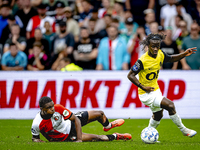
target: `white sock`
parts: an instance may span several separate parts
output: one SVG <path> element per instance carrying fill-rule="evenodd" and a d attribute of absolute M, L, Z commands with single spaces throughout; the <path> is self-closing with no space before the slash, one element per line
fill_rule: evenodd
<path fill-rule="evenodd" d="M 149 123 L 148 127 L 150 127 L 157 128 L 157 127 L 160 123 L 160 121 L 157 121 L 155 120 L 151 117 L 149 121 Z"/>
<path fill-rule="evenodd" d="M 107 125 L 109 126 L 103 127 L 107 129 L 110 128 L 111 128 L 112 124 L 110 123 Z"/>
<path fill-rule="evenodd" d="M 183 124 L 181 120 L 181 119 L 177 113 L 173 115 L 170 115 L 170 119 L 174 122 L 181 131 L 185 128 L 186 128 Z"/>
<path fill-rule="evenodd" d="M 113 133 L 115 134 L 111 134 L 115 136 L 115 140 L 117 138 L 117 134 Z"/>

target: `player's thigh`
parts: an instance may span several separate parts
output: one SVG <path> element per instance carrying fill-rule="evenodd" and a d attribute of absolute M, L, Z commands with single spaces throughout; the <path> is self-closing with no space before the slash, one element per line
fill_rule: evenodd
<path fill-rule="evenodd" d="M 75 116 L 77 116 L 81 122 L 81 126 L 83 126 L 87 124 L 88 122 L 88 111 L 82 111 L 75 113 Z"/>
<path fill-rule="evenodd" d="M 92 111 L 88 111 L 88 123 L 99 119 L 99 118 L 103 117 L 104 113 L 105 112 L 101 111 L 96 110 L 98 111 L 94 110 L 90 110 Z"/>

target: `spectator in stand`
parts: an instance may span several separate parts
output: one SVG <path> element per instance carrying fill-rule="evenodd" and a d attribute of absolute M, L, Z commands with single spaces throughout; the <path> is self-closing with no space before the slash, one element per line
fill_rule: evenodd
<path fill-rule="evenodd" d="M 172 38 L 172 29 L 173 28 L 169 27 L 165 30 L 164 34 L 166 35 L 166 38 L 161 42 L 160 49 L 166 53 L 166 54 L 170 55 L 179 54 L 179 51 L 176 43 Z M 178 62 L 163 62 L 163 64 L 162 68 L 165 69 L 169 69 L 176 70 L 178 67 Z"/>
<path fill-rule="evenodd" d="M 67 32 L 72 34 L 73 35 L 76 42 L 78 42 L 79 38 L 80 28 L 77 21 L 74 19 L 73 20 L 73 15 L 72 8 L 70 7 L 66 7 L 64 8 L 66 19 L 67 17 Z"/>
<path fill-rule="evenodd" d="M 127 49 L 129 53 L 131 56 L 130 67 L 133 66 L 138 59 L 139 58 L 145 53 L 145 50 L 143 50 L 143 46 L 139 44 L 139 42 L 146 38 L 145 30 L 143 26 L 139 26 L 137 29 L 137 31 L 135 35 L 131 38 L 129 40 L 127 45 Z"/>
<path fill-rule="evenodd" d="M 194 0 L 195 3 L 193 7 L 189 9 L 191 9 L 189 12 L 193 20 L 197 22 L 200 27 L 200 0 Z"/>
<path fill-rule="evenodd" d="M 116 27 L 117 28 L 119 33 L 121 33 L 119 29 L 120 25 L 119 19 L 116 17 L 112 17 L 112 20 L 111 25 Z"/>
<path fill-rule="evenodd" d="M 158 29 L 159 25 L 157 22 L 156 22 L 152 22 L 150 25 L 150 32 L 156 34 L 160 31 Z"/>
<path fill-rule="evenodd" d="M 144 9 L 145 19 L 145 25 L 144 26 L 146 35 L 149 35 L 151 33 L 150 28 L 150 24 L 153 22 L 155 22 L 155 13 L 153 9 L 146 9 L 145 11 Z"/>
<path fill-rule="evenodd" d="M 191 17 L 188 13 L 185 12 L 185 13 L 181 11 L 183 7 L 182 3 L 180 2 L 179 2 L 175 4 L 176 6 L 177 15 L 175 15 L 170 18 L 169 25 L 170 26 L 172 27 L 173 35 L 174 38 L 172 39 L 177 40 L 175 39 L 179 36 L 180 32 L 179 30 L 178 32 L 178 27 L 179 29 L 178 25 L 180 21 L 181 20 L 185 20 L 187 23 L 187 27 L 188 31 L 190 31 L 190 27 L 193 21 Z M 182 16 L 178 18 L 177 18 L 178 16 Z"/>
<path fill-rule="evenodd" d="M 14 23 L 11 27 L 11 38 L 7 39 L 4 46 L 4 53 L 8 51 L 9 51 L 10 44 L 13 43 L 16 45 L 18 50 L 23 51 L 25 50 L 26 46 L 26 41 L 25 37 L 20 36 L 20 29 L 19 25 L 15 24 Z"/>
<path fill-rule="evenodd" d="M 91 18 L 90 20 L 89 18 L 88 28 L 90 36 L 89 35 L 90 39 L 91 39 L 95 42 L 98 47 L 100 40 L 100 38 L 99 34 L 95 29 L 95 27 L 97 23 L 97 20 L 95 18 Z"/>
<path fill-rule="evenodd" d="M 134 32 L 133 28 L 134 30 L 133 25 L 134 27 L 133 22 L 134 24 L 133 18 L 127 18 L 125 22 L 126 26 L 126 30 L 123 30 L 125 31 L 121 33 L 121 35 L 125 40 L 128 44 L 129 39 L 133 38 L 133 37 L 136 32 Z"/>
<path fill-rule="evenodd" d="M 181 20 L 179 23 L 179 27 L 181 31 L 181 33 L 177 39 L 176 40 L 177 46 L 178 44 L 178 49 L 181 50 L 182 46 L 183 39 L 189 35 L 189 31 L 187 29 L 187 22 L 185 20 Z"/>
<path fill-rule="evenodd" d="M 146 9 L 154 9 L 155 4 L 155 0 L 126 0 L 126 15 L 130 16 L 130 14 L 132 14 L 135 21 L 136 22 L 140 25 L 142 25 L 142 27 L 145 23 L 145 19 L 144 21 L 145 16 L 143 12 Z"/>
<path fill-rule="evenodd" d="M 59 23 L 60 33 L 57 35 L 56 35 L 52 43 L 53 45 L 52 44 L 53 51 L 52 49 L 53 55 L 53 56 L 50 64 L 52 65 L 51 69 L 54 70 L 57 68 L 60 60 L 65 57 L 69 57 L 73 62 L 73 53 L 72 55 L 74 44 L 75 44 L 73 35 L 72 34 L 67 32 L 66 22 L 62 21 Z"/>
<path fill-rule="evenodd" d="M 75 44 L 74 50 L 73 52 L 74 58 L 76 62 L 76 64 L 85 70 L 95 70 L 96 66 L 96 60 L 98 52 L 96 45 L 89 37 L 89 33 L 88 28 L 82 26 L 80 34 L 80 38 L 81 38 L 79 42 Z"/>
<path fill-rule="evenodd" d="M 91 13 L 91 17 L 94 21 L 95 19 L 95 25 L 93 29 L 89 31 L 93 34 L 95 34 L 99 32 L 103 29 L 105 29 L 106 26 L 104 20 L 103 19 L 99 19 L 98 16 L 98 10 L 97 9 L 93 9 Z M 89 23 L 91 20 L 90 18 L 89 20 L 85 20 L 83 24 L 84 27 L 89 27 Z"/>
<path fill-rule="evenodd" d="M 114 11 L 112 5 L 111 7 L 111 3 L 110 0 L 102 0 L 102 4 L 103 8 L 100 8 L 98 11 L 98 16 L 99 18 L 103 18 L 105 15 L 106 14 L 110 14 L 110 15 L 114 14 Z"/>
<path fill-rule="evenodd" d="M 7 20 L 11 10 L 10 5 L 6 4 L 2 4 L 0 7 L 0 38 L 1 38 L 3 30 L 8 24 Z"/>
<path fill-rule="evenodd" d="M 56 33 L 52 32 L 52 28 L 49 22 L 47 20 L 44 25 L 46 31 L 43 35 L 44 38 L 48 41 L 49 45 L 49 51 L 50 49 L 49 53 L 51 53 L 52 46 L 52 42 L 54 38 L 56 35 Z"/>
<path fill-rule="evenodd" d="M 97 67 L 96 65 L 96 70 L 128 70 L 129 68 L 128 63 L 129 65 L 130 60 L 130 56 L 127 51 L 126 44 L 125 40 L 118 35 L 118 28 L 115 26 L 111 25 L 111 26 L 107 28 L 108 36 L 108 37 L 103 38 L 100 42 L 100 44 L 98 50 L 97 63 L 96 61 Z"/>
<path fill-rule="evenodd" d="M 82 26 L 85 20 L 89 20 L 91 17 L 91 13 L 93 9 L 93 7 L 90 2 L 89 0 L 76 0 L 76 6 L 78 7 L 78 11 L 80 15 L 79 24 L 79 26 Z"/>
<path fill-rule="evenodd" d="M 114 17 L 117 17 L 118 18 L 120 22 L 125 22 L 125 10 L 124 12 L 125 3 L 124 3 L 119 0 L 115 0 L 114 7 L 115 14 L 111 15 Z"/>
<path fill-rule="evenodd" d="M 38 15 L 35 16 L 30 19 L 27 26 L 26 31 L 26 38 L 28 39 L 34 37 L 35 29 L 39 27 L 41 30 L 42 34 L 45 33 L 45 32 L 44 24 L 47 20 L 51 25 L 54 33 L 55 31 L 55 18 L 48 16 L 46 16 L 46 11 L 47 11 L 46 9 L 47 5 L 46 5 L 42 3 L 37 7 Z"/>
<path fill-rule="evenodd" d="M 48 60 L 48 56 L 43 52 L 43 47 L 41 42 L 36 41 L 35 43 L 34 41 L 33 48 L 33 53 L 31 54 L 29 54 L 28 58 L 28 62 L 27 69 L 32 71 L 36 71 L 43 70 L 47 67 Z"/>
<path fill-rule="evenodd" d="M 161 22 L 160 24 L 165 28 L 169 26 L 169 24 L 170 18 L 176 15 L 177 15 L 176 7 L 175 3 L 177 2 L 174 0 L 167 0 L 167 4 L 162 7 L 161 10 L 160 14 Z M 182 7 L 180 11 L 183 13 L 187 12 L 184 10 L 186 9 Z"/>
<path fill-rule="evenodd" d="M 101 39 L 108 36 L 106 29 L 106 28 L 110 26 L 112 22 L 112 19 L 110 14 L 105 14 L 103 18 L 104 21 L 106 26 L 104 30 L 103 28 L 98 34 L 99 38 Z"/>
<path fill-rule="evenodd" d="M 0 39 L 0 43 L 4 46 L 5 43 L 7 39 L 11 38 L 12 34 L 11 36 L 11 26 L 17 23 L 16 22 L 14 15 L 13 17 L 13 15 L 9 15 L 7 21 L 8 22 L 7 26 L 3 29 L 1 38 Z"/>
<path fill-rule="evenodd" d="M 70 58 L 65 57 L 61 59 L 59 63 L 59 66 L 57 68 L 58 71 L 63 71 L 61 72 L 70 71 L 82 71 L 83 69 L 77 65 L 76 66 L 73 62 L 72 64 Z"/>
<path fill-rule="evenodd" d="M 17 71 L 20 70 L 25 70 L 25 69 L 27 65 L 27 57 L 25 53 L 21 51 L 18 50 L 16 45 L 14 44 L 16 43 L 11 43 L 10 46 L 9 51 L 5 52 L 2 57 L 1 64 L 2 70 L 10 71 L 13 70 Z"/>
<path fill-rule="evenodd" d="M 36 9 L 31 6 L 31 2 L 30 1 L 32 0 L 23 0 L 21 1 L 22 7 L 22 9 L 20 9 L 17 11 L 15 15 L 21 20 L 20 23 L 22 24 L 21 33 L 20 32 L 21 36 L 26 37 L 26 28 L 29 21 L 32 17 L 38 15 L 38 13 Z"/>
<path fill-rule="evenodd" d="M 181 29 L 179 27 L 179 23 L 182 19 L 183 21 L 183 17 L 179 15 L 176 15 L 175 18 L 175 25 L 173 28 L 171 25 L 172 29 L 172 36 L 173 40 L 176 40 L 177 38 L 181 33 Z M 169 24 L 170 24 L 170 23 L 169 22 Z"/>
<path fill-rule="evenodd" d="M 66 0 L 43 0 L 43 3 L 47 4 L 47 10 L 46 15 L 49 16 L 55 16 L 56 14 L 56 10 L 54 9 L 56 9 L 55 5 L 58 1 L 64 3 L 65 6 L 68 6 L 68 1 Z"/>
<path fill-rule="evenodd" d="M 33 54 L 33 45 L 36 41 L 41 42 L 43 46 L 43 50 L 47 55 L 49 57 L 51 53 L 50 49 L 49 48 L 49 44 L 48 39 L 47 41 L 44 37 L 43 39 L 42 33 L 40 28 L 36 28 L 35 30 L 34 37 L 27 40 L 27 45 L 25 51 L 25 52 L 27 55 L 28 56 L 29 54 Z"/>
<path fill-rule="evenodd" d="M 195 56 L 191 55 L 191 56 L 186 57 L 186 63 L 183 69 L 200 69 L 200 44 L 199 27 L 198 23 L 192 23 L 191 28 L 190 36 L 188 36 L 183 39 L 182 50 L 186 50 L 189 46 L 192 47 L 197 47 L 197 50 Z"/>
<path fill-rule="evenodd" d="M 54 8 L 55 6 L 56 15 L 55 15 L 56 29 L 56 33 L 59 33 L 59 22 L 64 20 L 65 18 L 66 20 L 64 11 L 65 5 L 63 2 L 59 1 L 58 1 L 56 2 Z"/>

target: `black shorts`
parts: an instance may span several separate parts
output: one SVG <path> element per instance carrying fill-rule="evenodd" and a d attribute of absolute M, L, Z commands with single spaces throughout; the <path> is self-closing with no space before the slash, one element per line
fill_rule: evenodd
<path fill-rule="evenodd" d="M 88 111 L 81 111 L 76 113 L 75 112 L 75 116 L 76 116 L 80 119 L 81 123 L 81 126 L 83 126 L 87 124 L 88 120 Z"/>
<path fill-rule="evenodd" d="M 77 116 L 80 120 L 81 122 L 81 126 L 83 126 L 87 124 L 88 118 L 88 112 L 86 111 L 80 111 L 82 112 L 77 112 L 77 113 L 73 115 Z M 66 140 L 64 141 L 75 141 L 77 137 L 76 128 L 75 127 L 75 123 L 71 121 L 71 129 L 69 134 Z"/>

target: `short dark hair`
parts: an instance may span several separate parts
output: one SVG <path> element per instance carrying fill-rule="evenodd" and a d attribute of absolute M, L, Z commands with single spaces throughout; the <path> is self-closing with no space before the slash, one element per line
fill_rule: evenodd
<path fill-rule="evenodd" d="M 154 34 L 152 33 L 148 35 L 144 40 L 140 42 L 140 45 L 143 45 L 143 49 L 144 51 L 145 47 L 150 45 L 150 40 L 156 40 L 163 41 L 165 38 L 167 36 L 162 33 L 160 34 Z"/>
<path fill-rule="evenodd" d="M 42 47 L 42 43 L 40 41 L 36 41 L 33 43 L 33 47 L 36 46 L 41 48 Z"/>
<path fill-rule="evenodd" d="M 0 9 L 4 7 L 7 7 L 11 9 L 11 6 L 8 4 L 2 4 L 0 7 Z"/>
<path fill-rule="evenodd" d="M 42 97 L 39 101 L 39 105 L 42 109 L 43 108 L 45 104 L 51 102 L 53 100 L 49 97 L 46 96 Z"/>
<path fill-rule="evenodd" d="M 111 14 L 106 13 L 103 17 L 107 17 L 107 16 L 111 18 L 112 17 Z"/>
<path fill-rule="evenodd" d="M 79 28 L 81 29 L 79 30 L 87 30 L 89 29 L 85 26 L 83 26 Z"/>
<path fill-rule="evenodd" d="M 16 44 L 12 42 L 8 45 L 11 46 L 15 45 L 16 47 Z"/>

